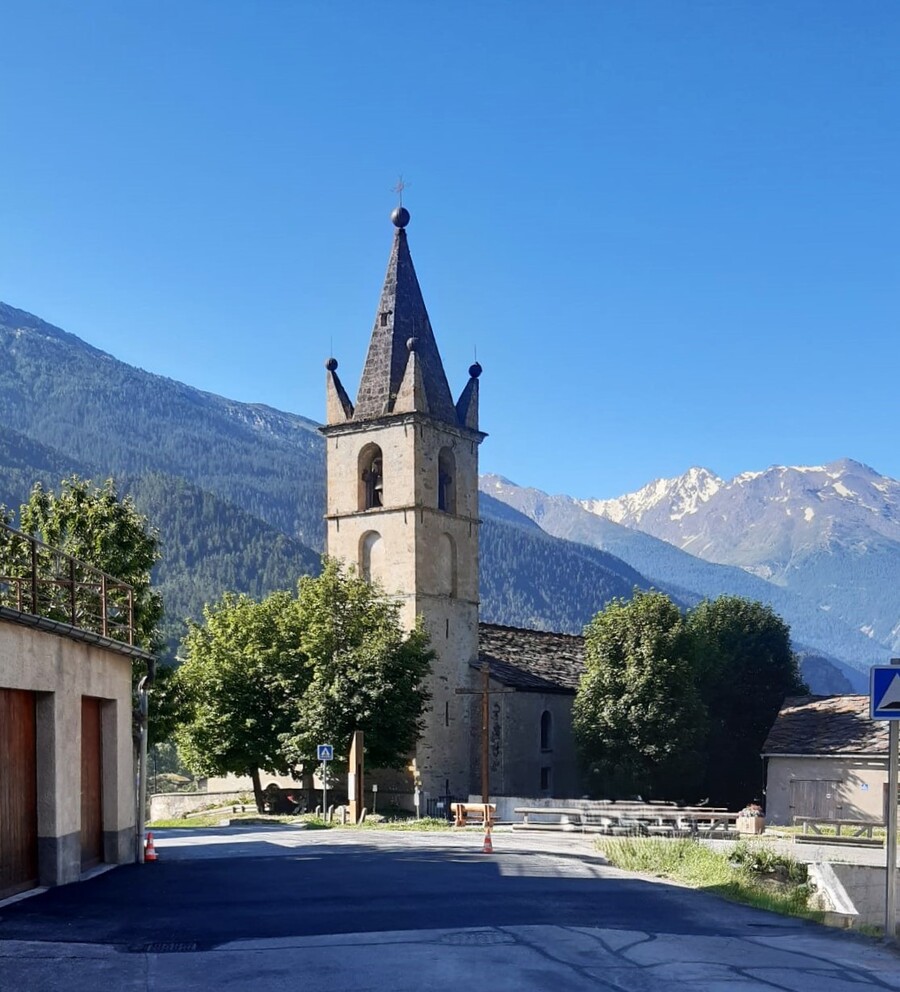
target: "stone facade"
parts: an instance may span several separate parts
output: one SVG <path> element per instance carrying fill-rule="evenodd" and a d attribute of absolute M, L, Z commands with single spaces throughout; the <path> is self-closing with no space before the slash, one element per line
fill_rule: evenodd
<path fill-rule="evenodd" d="M 470 682 L 469 664 L 478 657 L 478 560 L 477 461 L 478 439 L 415 412 L 365 423 L 328 428 L 327 444 L 327 553 L 355 565 L 363 575 L 381 584 L 386 592 L 400 601 L 404 624 L 410 629 L 421 615 L 437 655 L 429 688 L 432 696 L 416 758 L 424 791 L 433 796 L 466 794 L 468 787 L 469 700 L 454 691 Z M 380 449 L 383 465 L 383 505 L 367 508 L 359 496 L 361 465 L 374 444 Z M 455 512 L 438 509 L 438 463 L 441 452 L 450 453 L 454 467 Z"/>
<path fill-rule="evenodd" d="M 326 469 L 327 473 L 326 546 L 329 555 L 349 563 L 399 601 L 404 625 L 410 630 L 421 616 L 436 654 L 429 683 L 431 698 L 414 760 L 426 800 L 446 795 L 466 796 L 469 786 L 470 698 L 456 693 L 471 682 L 470 664 L 478 655 L 478 448 L 483 436 L 472 422 L 471 410 L 477 410 L 477 368 L 472 366 L 466 409 L 460 417 L 452 398 L 409 253 L 405 230 L 398 224 L 355 406 L 336 374 L 337 362 L 329 359 L 327 383 Z"/>
<path fill-rule="evenodd" d="M 422 616 L 436 654 L 429 685 L 431 699 L 415 760 L 426 802 L 448 795 L 459 799 L 481 790 L 482 745 L 481 663 L 490 668 L 489 738 L 491 793 L 562 797 L 580 792 L 571 723 L 571 704 L 584 661 L 581 638 L 479 624 L 478 450 L 483 437 L 478 422 L 480 365 L 474 364 L 458 401 L 454 404 L 411 259 L 405 230 L 409 213 L 396 210 L 393 219 L 397 227 L 355 405 L 337 375 L 337 360 L 328 359 L 326 384 L 327 554 L 349 563 L 399 601 L 407 629 Z"/>

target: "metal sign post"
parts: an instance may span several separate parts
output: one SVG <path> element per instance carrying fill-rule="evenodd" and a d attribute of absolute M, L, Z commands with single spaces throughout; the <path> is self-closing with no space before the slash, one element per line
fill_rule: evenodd
<path fill-rule="evenodd" d="M 317 757 L 321 764 L 321 771 L 323 790 L 323 807 L 322 805 L 323 819 L 328 822 L 327 801 L 328 773 L 328 762 L 333 760 L 333 746 L 329 744 L 321 744 L 317 746 Z"/>
<path fill-rule="evenodd" d="M 870 678 L 870 714 L 872 718 L 889 721 L 888 809 L 887 813 L 885 913 L 884 940 L 892 944 L 896 939 L 897 915 L 897 839 L 898 817 L 898 766 L 900 762 L 898 747 L 900 740 L 900 658 L 891 659 L 891 667 L 872 667 Z"/>
<path fill-rule="evenodd" d="M 897 914 L 897 849 L 898 803 L 898 745 L 900 726 L 897 721 L 892 721 L 889 727 L 889 744 L 888 807 L 886 857 L 887 878 L 886 883 L 885 938 L 892 943 L 896 938 Z"/>

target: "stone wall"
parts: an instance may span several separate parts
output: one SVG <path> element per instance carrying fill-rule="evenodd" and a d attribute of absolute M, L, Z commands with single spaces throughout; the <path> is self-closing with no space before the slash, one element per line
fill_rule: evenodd
<path fill-rule="evenodd" d="M 149 797 L 149 821 L 177 819 L 188 813 L 196 812 L 214 805 L 225 805 L 237 802 L 241 794 L 245 794 L 245 790 L 238 791 L 218 792 L 163 793 L 154 794 Z"/>
<path fill-rule="evenodd" d="M 490 705 L 490 770 L 492 795 L 533 795 L 545 798 L 573 796 L 584 793 L 579 773 L 571 716 L 573 697 L 567 693 L 516 692 L 492 695 Z M 471 756 L 474 784 L 480 783 L 481 751 L 480 713 L 472 713 L 472 726 L 479 729 L 472 734 Z M 550 713 L 550 733 L 547 748 L 542 748 L 541 719 L 544 712 Z M 492 689 L 500 688 L 499 684 L 492 682 Z"/>

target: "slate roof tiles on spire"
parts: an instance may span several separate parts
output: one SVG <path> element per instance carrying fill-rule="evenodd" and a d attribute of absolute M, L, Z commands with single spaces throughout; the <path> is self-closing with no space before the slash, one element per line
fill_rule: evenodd
<path fill-rule="evenodd" d="M 446 376 L 419 285 L 409 250 L 405 228 L 409 216 L 405 208 L 398 208 L 392 216 L 396 229 L 384 284 L 354 409 L 353 420 L 375 419 L 391 413 L 401 386 L 411 351 L 410 342 L 415 351 L 426 403 L 423 410 L 436 419 L 456 425 L 459 421 Z"/>

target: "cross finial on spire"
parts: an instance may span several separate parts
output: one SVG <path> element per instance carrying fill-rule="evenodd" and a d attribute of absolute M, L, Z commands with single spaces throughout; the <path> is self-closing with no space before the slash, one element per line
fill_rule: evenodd
<path fill-rule="evenodd" d="M 403 192 L 410 184 L 404 182 L 402 174 L 398 178 L 398 182 L 395 187 L 392 188 L 392 191 L 398 194 L 398 206 L 402 207 L 402 196 Z"/>

